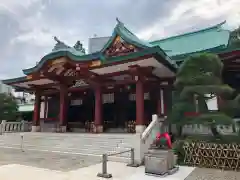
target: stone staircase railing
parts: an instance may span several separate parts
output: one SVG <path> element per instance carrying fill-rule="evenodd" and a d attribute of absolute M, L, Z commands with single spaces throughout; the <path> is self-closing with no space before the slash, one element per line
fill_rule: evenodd
<path fill-rule="evenodd" d="M 148 150 L 153 142 L 155 138 L 157 133 L 160 132 L 161 127 L 163 119 L 159 117 L 155 114 L 153 115 L 152 116 L 152 120 L 151 122 L 141 135 L 140 140 L 140 158 L 142 162 L 144 158 L 144 155 Z"/>
<path fill-rule="evenodd" d="M 16 122 L 7 122 L 6 120 L 2 120 L 2 123 L 0 124 L 1 128 L 0 129 L 1 129 L 1 133 L 5 133 L 18 132 L 26 132 L 31 131 L 32 124 L 33 123 L 24 121 Z"/>

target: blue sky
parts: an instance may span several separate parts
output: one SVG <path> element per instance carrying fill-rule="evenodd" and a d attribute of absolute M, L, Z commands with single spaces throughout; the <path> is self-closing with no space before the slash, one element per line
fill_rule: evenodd
<path fill-rule="evenodd" d="M 56 36 L 61 40 L 65 42 L 69 45 L 73 45 L 79 39 L 86 48 L 88 44 L 88 38 L 96 34 L 99 36 L 110 36 L 116 22 L 115 20 L 117 16 L 128 27 L 142 39 L 151 40 L 158 39 L 182 33 L 188 31 L 204 28 L 218 23 L 224 20 L 227 20 L 226 28 L 232 29 L 240 26 L 240 0 L 145 0 L 103 0 L 99 1 L 95 0 L 1 0 L 0 3 L 0 54 L 1 52 L 0 60 L 1 64 L 0 75 L 0 79 L 11 78 L 22 75 L 22 69 L 34 66 L 46 53 L 50 52 L 55 43 L 52 36 Z"/>

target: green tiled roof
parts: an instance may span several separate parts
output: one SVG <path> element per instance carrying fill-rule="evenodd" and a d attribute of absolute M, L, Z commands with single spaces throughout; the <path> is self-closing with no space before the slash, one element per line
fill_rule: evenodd
<path fill-rule="evenodd" d="M 18 111 L 21 112 L 30 112 L 34 110 L 34 104 L 20 104 L 18 108 Z"/>
<path fill-rule="evenodd" d="M 126 60 L 143 56 L 153 54 L 160 55 L 171 67 L 172 65 L 172 69 L 176 69 L 178 67 L 174 61 L 172 61 L 160 47 L 156 46 L 157 47 L 153 47 L 147 48 L 138 52 L 129 53 L 128 55 L 119 56 L 113 57 L 105 57 L 100 53 L 91 54 L 87 55 L 80 56 L 74 55 L 69 52 L 63 51 L 55 53 L 57 54 L 52 54 L 47 57 L 49 58 L 43 58 L 39 63 L 39 64 L 32 68 L 23 70 L 23 71 L 26 75 L 30 74 L 35 71 L 36 71 L 42 67 L 42 66 L 47 60 L 54 59 L 58 58 L 63 56 L 68 57 L 72 60 L 77 61 L 89 61 L 95 59 L 100 59 L 103 65 L 105 64 L 109 64 L 118 61 Z"/>
<path fill-rule="evenodd" d="M 160 57 L 161 62 L 171 69 L 175 71 L 179 66 L 175 62 L 184 60 L 188 56 L 197 53 L 205 52 L 222 53 L 234 51 L 239 49 L 232 47 L 228 46 L 229 39 L 231 31 L 226 30 L 222 27 L 225 22 L 197 31 L 188 33 L 159 40 L 151 42 L 147 42 L 140 39 L 124 26 L 124 24 L 117 19 L 117 24 L 114 29 L 112 35 L 108 41 L 105 45 L 100 51 L 90 54 L 85 54 L 85 50 L 82 48 L 82 44 L 78 41 L 75 46 L 71 47 L 60 41 L 56 38 L 57 43 L 51 53 L 50 53 L 43 57 L 39 63 L 35 67 L 28 69 L 23 70 L 24 74 L 28 75 L 35 71 L 39 70 L 45 62 L 49 60 L 54 59 L 65 56 L 74 61 L 84 62 L 93 60 L 97 59 L 101 61 L 103 65 L 118 61 L 120 61 L 152 54 Z M 138 52 L 134 52 L 127 55 L 115 57 L 108 57 L 104 55 L 104 51 L 111 45 L 116 36 L 120 36 L 123 40 L 138 47 L 142 49 Z M 22 77 L 20 78 L 13 79 L 2 81 L 6 84 L 14 82 L 24 81 L 27 77 Z"/>
<path fill-rule="evenodd" d="M 147 48 L 141 51 L 137 52 L 130 53 L 126 55 L 113 57 L 106 58 L 102 60 L 102 64 L 110 64 L 114 62 L 127 60 L 136 58 L 148 55 L 153 55 L 156 57 L 160 57 L 156 59 L 161 63 L 168 67 L 168 68 L 174 72 L 176 72 L 178 65 L 168 57 L 165 53 L 160 47 L 156 46 L 157 47 L 153 47 Z M 4 79 L 3 83 L 8 84 L 20 82 L 28 79 L 27 78 L 26 76 L 24 77 L 11 79 L 5 80 Z M 36 67 L 26 70 L 24 70 L 26 74 L 33 72 L 40 68 L 42 66 L 34 66 Z M 74 59 L 74 56 L 71 56 L 72 61 L 77 59 Z M 68 54 L 63 54 L 65 55 L 69 58 Z M 89 56 L 91 55 L 85 55 L 85 57 Z M 42 63 L 43 65 L 43 62 L 39 62 Z M 89 60 L 91 60 L 90 57 Z M 76 58 L 78 58 L 77 56 Z"/>
<path fill-rule="evenodd" d="M 178 61 L 182 61 L 189 56 L 199 53 L 214 53 L 218 54 L 219 53 L 223 53 L 228 51 L 232 51 L 234 49 L 231 49 L 224 45 L 220 45 L 220 46 L 215 47 L 207 49 L 206 49 L 199 51 L 192 52 L 183 54 L 175 55 L 177 56 L 172 56 L 171 59 L 177 62 Z"/>
<path fill-rule="evenodd" d="M 8 84 L 14 82 L 23 82 L 27 80 L 27 77 L 26 76 L 15 78 L 3 80 L 1 81 L 5 84 Z"/>
<path fill-rule="evenodd" d="M 174 68 L 172 69 L 177 68 L 177 66 L 158 45 L 153 45 L 140 39 L 124 26 L 124 24 L 117 19 L 117 24 L 115 28 L 111 37 L 102 49 L 101 51 L 95 53 L 89 54 L 85 54 L 74 46 L 73 48 L 67 45 L 59 40 L 55 37 L 55 39 L 57 42 L 52 52 L 43 57 L 41 60 L 35 67 L 28 69 L 23 70 L 24 74 L 28 75 L 40 69 L 46 61 L 59 58 L 60 57 L 69 57 L 69 59 L 74 60 L 72 61 L 84 62 L 98 59 L 102 61 L 102 64 L 112 63 L 110 62 L 125 60 L 132 57 L 138 57 L 152 52 L 153 53 L 157 53 L 161 54 L 162 58 L 170 64 Z M 125 41 L 142 49 L 144 49 L 138 52 L 134 52 L 124 56 L 114 57 L 107 57 L 104 55 L 104 51 L 111 45 L 113 41 L 117 36 L 119 36 Z"/>
<path fill-rule="evenodd" d="M 117 19 L 117 23 L 118 22 L 112 34 L 112 35 L 108 41 L 104 46 L 101 51 L 102 52 L 106 50 L 112 43 L 118 34 L 123 40 L 124 40 L 129 43 L 141 48 L 147 48 L 152 47 L 154 46 L 149 43 L 150 42 L 144 41 L 140 39 L 128 29 L 126 28 L 122 22 Z"/>
<path fill-rule="evenodd" d="M 167 55 L 171 57 L 174 56 L 191 53 L 202 51 L 209 49 L 210 49 L 221 46 L 227 46 L 230 34 L 230 31 L 222 29 L 222 25 L 226 22 L 225 21 L 221 23 L 208 28 L 197 31 L 184 34 L 167 38 L 151 42 L 150 43 L 155 46 L 157 45 L 161 47 L 162 49 L 166 50 Z"/>

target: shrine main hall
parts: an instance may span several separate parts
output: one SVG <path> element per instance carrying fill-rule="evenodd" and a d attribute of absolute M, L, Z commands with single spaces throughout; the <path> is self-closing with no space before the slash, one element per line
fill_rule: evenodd
<path fill-rule="evenodd" d="M 174 89 L 173 84 L 177 70 L 181 63 L 189 56 L 196 53 L 209 52 L 217 54 L 224 61 L 224 68 L 223 77 L 224 81 L 237 90 L 238 88 L 237 82 L 239 78 L 237 66 L 240 52 L 240 48 L 234 45 L 239 41 L 238 30 L 230 31 L 223 28 L 224 22 L 196 31 L 150 42 L 144 41 L 140 39 L 134 34 L 121 22 L 118 20 L 111 37 L 102 38 L 103 45 L 87 53 L 78 40 L 74 46 L 69 46 L 55 37 L 56 44 L 50 53 L 45 55 L 34 67 L 23 70 L 24 76 L 17 78 L 5 80 L 2 82 L 13 87 L 18 91 L 30 92 L 35 94 L 35 100 L 32 124 L 32 131 L 75 132 L 91 132 L 95 133 L 108 132 L 127 132 L 131 133 L 142 132 L 151 121 L 152 113 L 164 117 L 171 111 L 172 103 L 172 93 Z M 96 37 L 89 40 L 102 39 Z"/>

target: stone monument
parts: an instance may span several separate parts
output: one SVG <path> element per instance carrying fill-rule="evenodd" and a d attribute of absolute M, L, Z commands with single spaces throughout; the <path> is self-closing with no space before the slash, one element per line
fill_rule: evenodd
<path fill-rule="evenodd" d="M 146 154 L 145 155 L 145 173 L 148 175 L 163 176 L 170 175 L 176 172 L 180 168 L 176 165 L 177 163 L 177 157 L 174 153 L 171 147 L 171 142 L 169 138 L 170 137 L 168 134 L 164 133 L 157 137 L 153 144 Z"/>

